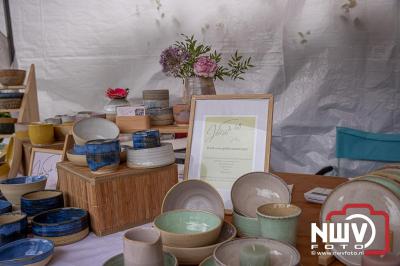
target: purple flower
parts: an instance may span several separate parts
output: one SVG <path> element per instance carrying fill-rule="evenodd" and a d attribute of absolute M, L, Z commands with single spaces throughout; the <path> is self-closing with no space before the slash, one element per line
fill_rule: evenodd
<path fill-rule="evenodd" d="M 193 66 L 194 68 L 194 72 L 197 76 L 204 77 L 214 77 L 218 67 L 216 62 L 208 57 L 209 56 L 202 56 L 197 59 Z"/>
<path fill-rule="evenodd" d="M 162 67 L 162 71 L 167 75 L 171 75 L 175 77 L 180 77 L 180 74 L 181 66 L 188 60 L 189 56 L 188 52 L 185 50 L 177 47 L 173 47 L 171 46 L 163 51 L 162 52 L 160 58 L 160 63 Z"/>

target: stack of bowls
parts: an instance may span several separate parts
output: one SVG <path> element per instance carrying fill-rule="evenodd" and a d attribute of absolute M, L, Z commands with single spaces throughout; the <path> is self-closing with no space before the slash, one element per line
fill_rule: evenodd
<path fill-rule="evenodd" d="M 196 265 L 212 254 L 216 246 L 236 238 L 236 228 L 231 224 L 227 222 L 223 222 L 224 214 L 224 206 L 223 201 L 218 192 L 209 184 L 200 180 L 187 180 L 173 186 L 165 197 L 162 206 L 162 214 L 155 221 L 155 226 L 161 231 L 164 250 L 170 252 L 176 256 L 180 264 Z M 201 219 L 190 221 L 187 215 L 202 216 L 206 219 L 203 225 Z M 218 223 L 220 220 L 222 227 L 217 235 L 218 227 L 213 228 L 213 222 Z M 195 234 L 191 233 L 189 229 L 194 229 L 205 232 Z M 192 237 L 194 235 L 208 240 L 206 241 L 199 241 Z M 184 220 L 186 220 L 189 228 L 185 230 Z M 206 232 L 214 237 L 207 239 Z M 178 236 L 182 239 L 171 238 L 171 234 L 174 237 Z M 205 226 L 207 228 L 201 229 Z"/>
<path fill-rule="evenodd" d="M 2 214 L 7 213 L 12 211 L 12 204 L 9 202 L 5 200 L 0 200 L 0 214 Z"/>
<path fill-rule="evenodd" d="M 170 106 L 165 108 L 154 108 L 146 109 L 146 114 L 150 116 L 151 124 L 153 126 L 164 126 L 173 124 L 174 120 L 173 115 L 173 110 Z"/>
<path fill-rule="evenodd" d="M 143 103 L 146 109 L 146 114 L 150 116 L 152 126 L 162 126 L 169 125 L 173 123 L 173 110 L 169 106 L 169 90 L 143 90 Z"/>
<path fill-rule="evenodd" d="M 64 207 L 64 200 L 62 191 L 52 190 L 39 190 L 41 191 L 30 192 L 22 195 L 21 200 L 21 211 L 25 213 L 29 216 L 34 216 L 42 212 L 50 210 Z"/>
<path fill-rule="evenodd" d="M 27 237 L 27 227 L 28 223 L 26 214 L 16 211 L 14 212 L 5 213 L 0 215 L 0 246 L 4 245 L 10 242 L 23 238 Z"/>

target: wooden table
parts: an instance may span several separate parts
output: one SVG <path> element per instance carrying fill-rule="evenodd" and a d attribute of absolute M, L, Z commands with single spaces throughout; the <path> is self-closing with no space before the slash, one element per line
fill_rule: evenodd
<path fill-rule="evenodd" d="M 297 244 L 296 246 L 301 255 L 301 264 L 304 266 L 309 266 L 318 265 L 318 256 L 314 255 L 311 255 L 311 222 L 319 223 L 319 216 L 321 205 L 307 202 L 304 197 L 304 193 L 316 187 L 330 188 L 334 188 L 340 184 L 347 182 L 345 178 L 322 176 L 301 174 L 285 173 L 274 173 L 284 179 L 289 184 L 294 184 L 292 195 L 292 203 L 296 205 L 302 209 L 298 227 L 297 240 Z M 331 266 L 345 265 L 336 260 Z M 226 220 L 231 221 L 232 217 L 227 215 Z M 322 246 L 321 241 L 318 246 Z M 319 251 L 323 251 L 321 248 Z"/>

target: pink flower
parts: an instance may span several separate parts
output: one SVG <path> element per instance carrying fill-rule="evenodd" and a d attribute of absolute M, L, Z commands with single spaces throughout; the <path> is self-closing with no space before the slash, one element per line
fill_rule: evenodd
<path fill-rule="evenodd" d="M 127 88 L 119 88 L 111 89 L 113 88 L 108 88 L 106 92 L 106 96 L 111 99 L 121 99 L 126 98 L 129 92 L 129 89 Z"/>
<path fill-rule="evenodd" d="M 197 59 L 193 66 L 194 68 L 194 72 L 197 76 L 204 77 L 214 77 L 218 67 L 216 62 L 208 57 L 206 56 L 202 56 Z"/>

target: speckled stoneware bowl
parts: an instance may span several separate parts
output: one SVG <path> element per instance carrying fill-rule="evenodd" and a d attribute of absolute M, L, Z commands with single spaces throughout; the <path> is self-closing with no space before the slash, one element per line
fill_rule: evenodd
<path fill-rule="evenodd" d="M 33 216 L 42 212 L 47 211 L 52 209 L 63 208 L 64 206 L 64 200 L 62 191 L 52 190 L 40 190 L 42 191 L 37 191 L 24 194 L 21 198 L 21 211 L 25 213 L 29 216 Z"/>
<path fill-rule="evenodd" d="M 0 246 L 4 245 L 10 242 L 26 237 L 27 233 L 27 215 L 18 211 L 14 211 L 16 212 L 11 212 L 0 215 Z"/>
<path fill-rule="evenodd" d="M 74 124 L 72 130 L 73 136 L 76 144 L 83 145 L 87 142 L 92 140 L 105 139 L 116 139 L 120 133 L 119 129 L 116 124 L 106 119 L 102 118 L 93 117 L 91 118 L 86 118 L 79 121 Z"/>
<path fill-rule="evenodd" d="M 12 204 L 8 201 L 4 200 L 0 200 L 0 214 L 2 214 L 7 213 L 12 211 Z"/>
<path fill-rule="evenodd" d="M 5 197 L 10 202 L 18 208 L 20 208 L 20 202 L 21 196 L 29 192 L 31 192 L 44 189 L 47 181 L 47 176 L 23 176 L 19 177 L 7 179 L 0 182 L 0 189 Z"/>
<path fill-rule="evenodd" d="M 80 240 L 87 236 L 89 232 L 89 217 L 87 211 L 79 208 L 61 208 L 43 212 L 33 217 L 32 222 L 32 231 L 35 237 L 46 238 L 44 239 L 52 240 L 56 246 L 69 244 Z"/>
<path fill-rule="evenodd" d="M 255 218 L 243 216 L 239 214 L 234 211 L 233 214 L 233 223 L 237 229 L 239 238 L 240 237 L 260 237 L 260 229 L 258 220 Z"/>
<path fill-rule="evenodd" d="M 43 239 L 39 239 L 25 238 L 27 239 L 22 239 L 9 243 L 5 245 L 0 248 L 0 265 L 20 266 L 25 265 L 43 266 L 48 264 L 51 259 L 53 255 L 54 249 L 54 245 L 51 241 Z"/>
<path fill-rule="evenodd" d="M 169 165 L 175 163 L 175 155 L 173 149 L 172 143 L 162 143 L 160 147 L 136 150 L 132 148 L 127 148 L 127 166 L 131 168 L 154 168 Z"/>
<path fill-rule="evenodd" d="M 122 253 L 112 257 L 106 261 L 103 265 L 104 266 L 125 266 L 123 254 Z M 164 266 L 178 266 L 178 262 L 176 258 L 171 254 L 167 252 L 164 252 Z"/>

